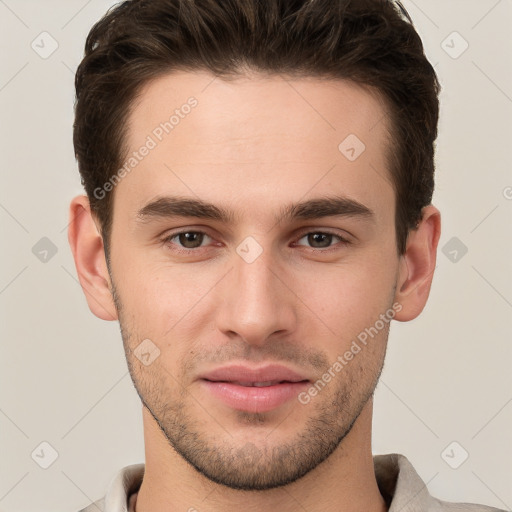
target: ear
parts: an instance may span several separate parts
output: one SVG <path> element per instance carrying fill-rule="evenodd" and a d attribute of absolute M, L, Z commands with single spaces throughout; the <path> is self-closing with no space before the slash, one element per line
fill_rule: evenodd
<path fill-rule="evenodd" d="M 111 283 L 105 257 L 103 241 L 91 211 L 89 201 L 86 194 L 74 197 L 70 205 L 69 216 L 68 239 L 74 259 L 79 281 L 85 294 L 91 312 L 99 318 L 108 321 L 117 320 L 117 313 L 111 289 Z"/>
<path fill-rule="evenodd" d="M 395 296 L 395 301 L 401 304 L 402 308 L 395 316 L 395 320 L 404 321 L 409 321 L 417 317 L 423 310 L 429 295 L 434 272 L 436 265 L 436 254 L 441 231 L 441 219 L 440 212 L 434 206 L 430 205 L 422 209 L 422 218 L 417 228 L 409 232 L 405 253 L 400 257 L 398 278 Z"/>

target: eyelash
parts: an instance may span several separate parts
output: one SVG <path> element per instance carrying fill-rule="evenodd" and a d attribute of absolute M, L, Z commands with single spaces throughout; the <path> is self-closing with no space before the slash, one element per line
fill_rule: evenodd
<path fill-rule="evenodd" d="M 297 240 L 298 241 L 310 234 L 319 234 L 332 236 L 338 238 L 339 242 L 333 246 L 326 248 L 317 248 L 309 247 L 310 251 L 317 252 L 326 253 L 338 250 L 340 246 L 343 247 L 349 245 L 351 242 L 340 235 L 329 231 L 307 231 L 302 233 Z M 180 235 L 188 233 L 202 234 L 210 238 L 214 238 L 203 231 L 188 229 L 169 234 L 161 241 L 167 245 L 175 245 L 170 242 Z M 196 253 L 201 249 L 206 247 L 198 247 L 193 249 L 183 248 L 174 249 L 177 253 L 187 254 Z M 302 246 L 307 248 L 307 246 Z"/>

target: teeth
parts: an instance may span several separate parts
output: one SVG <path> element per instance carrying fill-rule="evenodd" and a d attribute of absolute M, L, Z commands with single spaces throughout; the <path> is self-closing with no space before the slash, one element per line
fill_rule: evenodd
<path fill-rule="evenodd" d="M 277 384 L 281 381 L 267 381 L 265 382 L 255 382 L 251 383 L 243 382 L 235 382 L 235 384 L 236 384 L 248 387 L 264 387 L 273 385 Z"/>
<path fill-rule="evenodd" d="M 253 386 L 258 387 L 263 387 L 272 385 L 278 383 L 274 381 L 268 381 L 266 382 L 259 382 L 253 383 Z"/>

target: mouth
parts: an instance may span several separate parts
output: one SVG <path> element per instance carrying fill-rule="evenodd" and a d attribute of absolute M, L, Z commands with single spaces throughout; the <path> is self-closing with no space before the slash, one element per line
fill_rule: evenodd
<path fill-rule="evenodd" d="M 257 382 L 246 382 L 230 381 L 226 381 L 226 382 L 237 385 L 248 387 L 266 387 L 284 383 L 290 381 L 281 381 L 273 380 L 275 381 Z M 220 382 L 218 381 L 210 381 L 213 382 Z"/>
<path fill-rule="evenodd" d="M 265 382 L 251 382 L 231 381 L 227 380 L 227 381 L 204 379 L 210 382 L 224 382 L 227 384 L 234 384 L 238 386 L 252 387 L 261 388 L 265 388 L 269 386 L 275 386 L 278 384 L 282 384 L 289 383 L 294 384 L 297 382 L 304 382 L 300 381 L 276 380 L 269 380 Z"/>
<path fill-rule="evenodd" d="M 257 413 L 268 412 L 278 408 L 298 396 L 298 394 L 310 384 L 310 380 L 305 376 L 291 369 L 278 365 L 269 365 L 258 368 L 252 368 L 241 365 L 235 365 L 216 369 L 200 377 L 199 381 L 211 397 L 232 409 L 241 411 Z"/>

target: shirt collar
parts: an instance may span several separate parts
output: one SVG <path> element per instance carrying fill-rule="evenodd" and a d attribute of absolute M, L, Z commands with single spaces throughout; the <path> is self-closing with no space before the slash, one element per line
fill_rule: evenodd
<path fill-rule="evenodd" d="M 409 512 L 437 510 L 436 501 L 430 494 L 426 485 L 417 473 L 412 465 L 404 455 L 393 453 L 395 454 L 375 455 L 373 457 L 376 478 L 379 489 L 387 504 L 388 508 L 388 512 Z"/>

